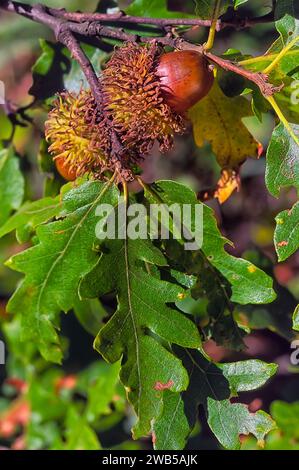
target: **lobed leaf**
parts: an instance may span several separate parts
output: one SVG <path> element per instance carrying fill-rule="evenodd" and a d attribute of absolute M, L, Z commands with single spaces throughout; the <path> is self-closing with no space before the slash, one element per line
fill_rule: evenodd
<path fill-rule="evenodd" d="M 194 2 L 196 6 L 195 11 L 196 15 L 201 18 L 206 19 L 211 19 L 213 16 L 216 4 L 216 0 L 195 0 Z M 238 0 L 221 0 L 219 3 L 219 16 L 220 16 L 226 12 L 229 6 L 233 6 L 234 2 Z"/>
<path fill-rule="evenodd" d="M 268 414 L 261 410 L 260 410 L 255 413 L 249 413 L 247 406 L 239 403 L 232 404 L 229 400 L 217 401 L 211 398 L 208 398 L 208 423 L 211 429 L 219 441 L 225 448 L 235 450 L 239 449 L 241 445 L 239 438 L 240 434 L 245 435 L 252 434 L 257 438 L 259 446 L 263 446 L 265 436 L 272 430 L 276 428 L 275 423 Z"/>
<path fill-rule="evenodd" d="M 180 449 L 184 447 L 191 431 L 194 427 L 199 405 L 203 405 L 206 412 L 209 426 L 221 444 L 226 448 L 233 449 L 240 447 L 239 434 L 253 433 L 261 441 L 268 432 L 273 428 L 274 424 L 270 416 L 263 412 L 250 413 L 245 405 L 239 404 L 232 404 L 229 399 L 233 395 L 237 395 L 237 391 L 244 391 L 253 390 L 265 384 L 268 379 L 276 372 L 277 366 L 273 364 L 267 364 L 259 360 L 240 361 L 235 363 L 219 364 L 211 362 L 197 351 L 181 350 L 179 354 L 190 376 L 190 383 L 187 390 L 182 394 L 174 394 L 168 391 L 164 396 L 163 414 L 153 423 L 155 449 Z"/>
<path fill-rule="evenodd" d="M 188 15 L 181 12 L 177 12 L 171 11 L 167 8 L 167 0 L 133 0 L 130 4 L 125 10 L 128 15 L 149 17 L 156 18 L 174 18 L 191 17 L 191 15 Z"/>
<path fill-rule="evenodd" d="M 115 291 L 118 299 L 118 308 L 108 322 L 100 331 L 95 341 L 95 347 L 106 360 L 112 363 L 122 358 L 121 379 L 128 391 L 128 397 L 135 409 L 138 420 L 134 428 L 134 436 L 138 438 L 149 433 L 151 420 L 160 414 L 162 407 L 163 390 L 168 389 L 176 392 L 186 389 L 188 382 L 188 376 L 179 359 L 175 357 L 162 340 L 192 348 L 198 347 L 200 343 L 199 333 L 195 325 L 181 313 L 167 305 L 178 300 L 183 291 L 181 286 L 164 281 L 151 274 L 151 266 L 166 266 L 166 260 L 158 249 L 154 247 L 150 241 L 125 239 L 105 241 L 103 252 L 98 264 L 83 280 L 80 287 L 81 296 L 91 298 Z M 148 266 L 147 271 L 144 267 L 144 261 Z"/>
<path fill-rule="evenodd" d="M 237 303 L 244 304 L 251 303 L 255 304 L 272 302 L 275 298 L 275 294 L 272 287 L 272 279 L 261 270 L 246 260 L 232 256 L 225 251 L 224 247 L 229 241 L 222 236 L 217 226 L 212 209 L 203 204 L 203 243 L 201 250 L 210 264 L 214 266 L 230 283 L 232 290 L 232 295 L 231 300 Z M 174 203 L 195 205 L 196 204 L 202 204 L 197 200 L 196 195 L 191 189 L 177 182 L 161 180 L 155 183 L 156 200 L 152 193 L 146 191 L 145 196 L 150 202 L 162 202 L 170 205 Z"/>
<path fill-rule="evenodd" d="M 283 433 L 292 438 L 293 441 L 299 439 L 299 402 L 297 401 L 290 403 L 285 402 L 278 400 L 271 403 L 271 413 L 276 421 L 279 428 Z"/>
<path fill-rule="evenodd" d="M 101 445 L 99 441 L 96 433 L 91 427 L 88 423 L 84 415 L 80 415 L 79 411 L 73 406 L 70 406 L 68 410 L 66 434 L 66 439 L 63 445 L 62 450 L 98 450 L 102 449 Z"/>
<path fill-rule="evenodd" d="M 107 184 L 94 181 L 86 183 L 64 195 L 63 204 L 65 219 L 38 227 L 37 234 L 39 243 L 31 248 L 11 258 L 7 263 L 12 269 L 25 273 L 25 278 L 10 300 L 7 309 L 13 313 L 22 312 L 23 327 L 22 336 L 23 340 L 36 341 L 43 356 L 49 361 L 60 362 L 61 354 L 57 332 L 58 322 L 57 316 L 61 310 L 66 312 L 74 306 L 78 299 L 78 287 L 80 279 L 96 265 L 98 257 L 95 247 L 96 242 L 95 231 L 96 222 L 95 209 L 98 204 L 107 202 L 116 204 L 118 196 L 116 189 Z"/>

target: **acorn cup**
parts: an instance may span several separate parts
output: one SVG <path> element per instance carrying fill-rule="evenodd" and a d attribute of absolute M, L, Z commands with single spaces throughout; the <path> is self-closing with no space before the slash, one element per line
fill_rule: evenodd
<path fill-rule="evenodd" d="M 95 101 L 90 91 L 81 90 L 78 94 L 67 92 L 61 93 L 57 98 L 45 124 L 45 132 L 46 140 L 50 142 L 49 151 L 53 156 L 58 172 L 67 180 L 73 180 L 77 177 L 89 173 L 96 175 L 101 175 L 108 159 L 110 145 L 109 134 L 102 124 L 103 119 L 96 106 Z"/>

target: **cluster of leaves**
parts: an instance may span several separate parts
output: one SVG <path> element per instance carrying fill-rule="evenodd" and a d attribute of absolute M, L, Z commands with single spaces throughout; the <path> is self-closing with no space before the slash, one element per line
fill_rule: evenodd
<path fill-rule="evenodd" d="M 101 202 L 117 208 L 120 198 L 117 188 L 112 183 L 85 182 L 76 188 L 64 187 L 61 198 L 47 198 L 26 205 L 2 226 L 1 235 L 16 228 L 21 235 L 35 228 L 35 245 L 8 260 L 9 267 L 27 274 L 6 307 L 12 313 L 22 312 L 21 341 L 35 343 L 46 360 L 60 362 L 62 355 L 57 332 L 60 311 L 79 310 L 88 322 L 89 308 L 82 313 L 80 298 L 97 298 L 114 291 L 118 300 L 118 309 L 97 335 L 95 346 L 107 361 L 114 363 L 122 357 L 121 380 L 129 391 L 128 397 L 135 409 L 138 419 L 133 433 L 138 438 L 152 431 L 156 434 L 156 448 L 181 445 L 192 429 L 192 423 L 185 424 L 184 435 L 181 426 L 167 431 L 169 439 L 162 445 L 160 434 L 164 435 L 165 410 L 172 405 L 174 397 L 181 402 L 181 392 L 189 391 L 188 365 L 184 364 L 181 354 L 191 355 L 197 351 L 196 361 L 204 360 L 201 351 L 201 341 L 196 321 L 179 310 L 181 299 L 191 295 L 198 296 L 202 295 L 196 285 L 202 278 L 210 300 L 211 321 L 206 331 L 207 337 L 216 337 L 219 342 L 228 343 L 233 332 L 225 330 L 229 324 L 238 338 L 242 333 L 234 321 L 231 303 L 263 303 L 273 301 L 272 281 L 267 275 L 247 261 L 233 257 L 224 251 L 225 240 L 221 237 L 210 209 L 204 206 L 204 242 L 201 251 L 181 261 L 177 254 L 180 250 L 180 244 L 173 240 L 169 247 L 169 262 L 159 247 L 148 240 L 115 239 L 100 243 L 95 237 L 96 216 L 95 209 Z M 197 396 L 196 403 L 208 406 L 209 424 L 223 445 L 233 448 L 237 447 L 238 433 L 253 432 L 260 440 L 273 425 L 271 419 L 262 413 L 250 414 L 244 406 L 231 404 L 228 397 L 242 389 L 242 385 L 233 385 L 233 379 L 227 379 L 226 391 L 218 378 L 213 391 L 206 390 L 201 398 Z M 154 190 L 149 187 L 144 196 L 149 203 L 156 197 L 161 202 L 198 205 L 195 193 L 183 185 L 169 181 L 156 182 Z M 253 375 L 254 379 L 248 389 L 258 386 L 270 377 L 275 370 L 274 366 L 252 362 L 234 364 L 242 381 Z M 230 441 L 225 440 L 221 430 L 221 409 L 217 415 L 217 407 L 221 404 L 230 413 L 240 413 L 240 423 Z M 219 305 L 207 286 L 209 273 L 213 283 L 217 282 L 223 299 L 231 295 L 231 299 Z M 185 413 L 180 406 L 179 411 L 181 420 Z M 171 255 L 175 260 L 175 267 L 171 267 Z M 55 215 L 57 220 L 45 223 Z M 225 376 L 220 366 L 218 373 Z M 218 367 L 206 361 L 209 367 Z M 144 287 L 140 291 L 140 281 Z"/>
<path fill-rule="evenodd" d="M 77 379 L 75 390 L 88 397 L 83 403 L 65 405 L 70 395 L 55 394 L 55 384 L 61 372 L 44 373 L 41 388 L 33 375 L 28 378 L 27 398 L 38 421 L 31 420 L 26 430 L 28 447 L 65 448 L 101 448 L 95 432 L 101 430 L 103 415 L 110 413 L 116 391 L 118 373 L 137 416 L 133 431 L 135 439 L 151 433 L 155 449 L 183 449 L 196 423 L 199 405 L 203 407 L 210 428 L 222 446 L 231 449 L 240 448 L 240 435 L 253 434 L 260 445 L 276 424 L 264 411 L 250 412 L 247 406 L 233 400 L 242 392 L 254 390 L 264 384 L 276 372 L 276 365 L 253 360 L 222 364 L 214 363 L 204 352 L 202 341 L 212 338 L 222 346 L 242 350 L 245 331 L 236 314 L 239 305 L 254 305 L 270 303 L 276 298 L 271 278 L 251 262 L 228 254 L 224 246 L 230 242 L 220 234 L 212 209 L 198 201 L 195 193 L 187 186 L 171 181 L 157 181 L 139 194 L 130 196 L 128 207 L 137 200 L 146 207 L 150 204 L 201 207 L 203 212 L 203 243 L 200 249 L 190 252 L 183 249 L 184 239 L 160 240 L 123 238 L 105 240 L 105 224 L 99 225 L 95 209 L 101 204 L 109 204 L 116 212 L 121 210 L 123 200 L 118 188 L 111 182 L 81 180 L 61 187 L 61 181 L 48 177 L 45 187 L 45 198 L 24 202 L 24 179 L 19 167 L 19 160 L 11 146 L 0 151 L 0 195 L 3 202 L 0 220 L 0 238 L 16 230 L 18 243 L 29 243 L 30 247 L 11 257 L 5 264 L 25 276 L 7 305 L 8 312 L 17 315 L 20 346 L 29 345 L 22 354 L 31 358 L 30 345 L 34 344 L 46 361 L 60 363 L 63 355 L 59 333 L 61 312 L 73 311 L 85 328 L 95 336 L 95 347 L 110 366 L 100 363 Z M 259 119 L 271 106 L 249 82 L 243 81 L 234 89 L 231 74 L 219 73 L 214 87 L 210 94 L 190 111 L 196 145 L 200 147 L 208 140 L 221 168 L 235 172 L 246 157 L 259 157 L 260 147 L 241 120 L 253 112 Z M 277 197 L 282 187 L 298 186 L 298 107 L 291 104 L 288 87 L 298 76 L 298 47 L 294 45 L 271 72 L 271 81 L 286 84 L 278 99 L 280 108 L 292 124 L 283 119 L 274 130 L 267 153 L 266 183 L 270 193 Z M 33 68 L 34 82 L 32 93 L 49 99 L 57 89 L 43 91 L 43 84 L 54 71 L 61 70 L 65 86 L 72 91 L 82 85 L 82 74 L 63 48 L 56 52 L 50 43 L 42 41 L 43 53 Z M 243 56 L 239 51 L 228 51 L 225 56 L 239 61 L 252 70 L 261 71 L 298 35 L 299 25 L 291 13 L 292 1 L 277 2 L 277 27 L 280 37 L 261 60 Z M 299 203 L 278 215 L 274 241 L 280 262 L 298 250 Z M 166 2 L 135 0 L 126 10 L 131 15 L 159 17 L 177 17 L 179 13 L 167 11 Z M 196 2 L 196 14 L 211 19 L 215 2 Z M 116 312 L 106 312 L 99 301 L 105 294 L 112 294 L 117 300 Z M 42 143 L 40 158 L 41 169 L 50 172 L 49 158 Z M 85 51 L 97 65 L 105 54 L 88 46 Z M 246 1 L 221 1 L 220 15 L 230 6 L 238 7 Z M 192 302 L 204 303 L 204 311 L 191 311 Z M 123 414 L 124 402 L 122 393 L 117 388 L 119 397 L 119 416 Z M 298 308 L 294 315 L 294 328 L 299 330 Z M 57 430 L 56 421 L 63 422 L 63 432 Z M 7 331 L 15 329 L 14 323 L 8 323 Z M 124 230 L 131 221 L 125 219 L 125 226 L 116 228 Z M 252 108 L 246 95 L 252 93 Z M 54 400 L 53 408 L 44 404 Z"/>
<path fill-rule="evenodd" d="M 123 420 L 126 412 L 126 402 L 124 392 L 118 381 L 120 363 L 115 363 L 112 367 L 101 361 L 97 361 L 84 370 L 77 374 L 66 374 L 59 368 L 53 367 L 41 358 L 36 347 L 33 343 L 20 343 L 19 338 L 21 327 L 20 317 L 16 315 L 13 321 L 4 324 L 3 328 L 10 353 L 7 369 L 8 378 L 2 387 L 2 396 L 0 402 L 0 437 L 4 443 L 14 449 L 34 449 L 77 450 L 82 449 L 97 450 L 102 448 L 99 436 Z M 119 448 L 123 445 L 127 448 L 128 444 L 124 442 Z"/>

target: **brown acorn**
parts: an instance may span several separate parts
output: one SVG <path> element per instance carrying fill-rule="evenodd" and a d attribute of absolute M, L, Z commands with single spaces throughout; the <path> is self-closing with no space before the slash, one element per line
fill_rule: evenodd
<path fill-rule="evenodd" d="M 212 70 L 210 69 L 207 61 L 203 55 L 191 50 L 185 50 L 166 53 L 160 56 L 156 72 L 162 86 L 162 91 L 164 99 L 176 112 L 181 113 L 185 112 L 197 102 L 207 95 L 213 85 L 214 77 Z"/>

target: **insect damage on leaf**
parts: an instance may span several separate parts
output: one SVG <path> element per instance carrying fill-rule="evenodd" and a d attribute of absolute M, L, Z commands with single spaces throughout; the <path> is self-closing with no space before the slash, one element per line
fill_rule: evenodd
<path fill-rule="evenodd" d="M 160 391 L 170 389 L 172 386 L 173 388 L 174 382 L 171 380 L 170 379 L 167 383 L 163 383 L 158 381 L 158 382 L 155 383 L 154 388 L 155 390 Z"/>

